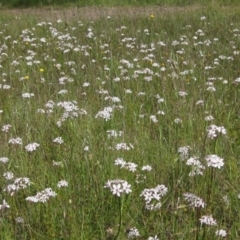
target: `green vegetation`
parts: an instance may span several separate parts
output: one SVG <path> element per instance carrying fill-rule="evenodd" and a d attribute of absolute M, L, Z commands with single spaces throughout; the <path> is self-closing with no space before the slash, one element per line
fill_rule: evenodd
<path fill-rule="evenodd" d="M 8 7 L 28 7 L 51 6 L 53 5 L 58 6 L 76 6 L 80 7 L 87 6 L 146 6 L 150 5 L 161 6 L 186 6 L 195 4 L 206 5 L 212 4 L 217 5 L 222 5 L 237 4 L 240 2 L 237 0 L 120 0 L 122 1 L 114 0 L 8 0 L 10 1 L 4 0 L 0 1 L 1 6 Z"/>
<path fill-rule="evenodd" d="M 240 187 L 239 183 L 240 143 L 239 133 L 240 123 L 240 59 L 240 15 L 237 11 L 219 8 L 178 12 L 172 8 L 172 14 L 152 14 L 148 16 L 126 17 L 105 16 L 93 21 L 87 21 L 79 15 L 71 18 L 45 21 L 29 16 L 10 16 L 1 14 L 0 55 L 0 158 L 0 210 L 1 216 L 0 239 L 38 240 L 45 239 L 65 240 L 108 239 L 175 239 L 194 240 L 222 239 L 226 231 L 227 239 L 240 239 Z"/>

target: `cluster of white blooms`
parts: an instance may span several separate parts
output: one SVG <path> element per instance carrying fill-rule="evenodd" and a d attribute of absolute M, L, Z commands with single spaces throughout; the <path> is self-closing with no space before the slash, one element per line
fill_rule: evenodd
<path fill-rule="evenodd" d="M 123 131 L 118 131 L 118 132 L 114 130 L 108 130 L 106 131 L 107 133 L 108 138 L 115 137 L 113 138 L 120 136 L 124 135 L 123 134 Z"/>
<path fill-rule="evenodd" d="M 5 163 L 6 163 L 10 160 L 6 157 L 0 157 L 0 162 Z"/>
<path fill-rule="evenodd" d="M 148 237 L 148 240 L 159 240 L 159 239 L 156 234 L 154 237 L 150 237 L 152 236 Z"/>
<path fill-rule="evenodd" d="M 187 93 L 183 91 L 179 91 L 178 94 L 179 96 L 184 97 L 188 95 Z"/>
<path fill-rule="evenodd" d="M 51 188 L 47 188 L 43 190 L 44 191 L 39 192 L 34 196 L 27 197 L 26 200 L 32 202 L 36 203 L 39 202 L 43 203 L 47 202 L 50 198 L 51 197 L 55 197 L 57 195 Z"/>
<path fill-rule="evenodd" d="M 225 230 L 221 229 L 219 230 L 218 230 L 215 232 L 216 236 L 222 237 L 226 237 L 227 236 L 227 232 Z"/>
<path fill-rule="evenodd" d="M 14 178 L 14 174 L 11 172 L 5 172 L 4 174 L 3 172 L 3 177 L 7 180 L 12 180 Z"/>
<path fill-rule="evenodd" d="M 36 149 L 41 145 L 37 143 L 31 143 L 27 145 L 26 144 L 25 148 L 27 152 L 31 152 L 36 151 Z"/>
<path fill-rule="evenodd" d="M 218 224 L 217 223 L 215 219 L 213 219 L 212 215 L 206 215 L 202 216 L 199 220 L 202 226 L 202 224 L 210 225 L 214 226 Z"/>
<path fill-rule="evenodd" d="M 24 223 L 24 219 L 21 217 L 16 217 L 15 219 L 16 223 Z"/>
<path fill-rule="evenodd" d="M 22 96 L 22 98 L 30 98 L 34 96 L 34 94 L 32 93 L 23 93 Z"/>
<path fill-rule="evenodd" d="M 65 101 L 57 103 L 57 106 L 62 108 L 64 111 L 60 121 L 65 121 L 66 119 L 70 119 L 79 117 L 81 115 L 85 115 L 88 113 L 83 109 L 79 109 L 79 108 L 76 101 Z"/>
<path fill-rule="evenodd" d="M 210 121 L 214 120 L 214 117 L 212 115 L 208 115 L 210 116 L 206 116 L 205 119 L 204 117 L 205 121 Z"/>
<path fill-rule="evenodd" d="M 181 160 L 185 160 L 189 158 L 189 155 L 191 148 L 190 146 L 183 146 L 178 148 L 178 153 L 180 157 Z"/>
<path fill-rule="evenodd" d="M 117 145 L 116 143 L 115 149 L 118 150 L 127 150 L 127 151 L 134 148 L 132 144 L 130 143 L 131 144 L 123 143 L 118 143 Z"/>
<path fill-rule="evenodd" d="M 105 119 L 106 121 L 110 120 L 112 115 L 113 109 L 112 107 L 106 107 L 101 111 L 100 111 L 96 114 L 95 118 L 100 118 L 98 117 Z"/>
<path fill-rule="evenodd" d="M 53 142 L 59 144 L 63 144 L 64 143 L 64 139 L 63 141 L 62 137 L 58 137 L 54 139 Z"/>
<path fill-rule="evenodd" d="M 216 155 L 207 155 L 205 158 L 207 162 L 207 166 L 215 168 L 219 168 L 219 169 L 223 167 L 224 166 L 224 162 L 223 162 L 224 160 Z"/>
<path fill-rule="evenodd" d="M 123 158 L 119 158 L 115 160 L 115 165 L 117 165 L 121 167 L 122 168 L 124 168 L 130 171 L 131 172 L 135 172 L 137 170 L 137 166 L 139 165 L 136 164 L 131 162 L 127 162 L 122 159 Z"/>
<path fill-rule="evenodd" d="M 181 122 L 183 121 L 179 118 L 175 118 L 174 121 L 174 123 L 179 124 L 183 123 Z"/>
<path fill-rule="evenodd" d="M 120 98 L 116 97 L 107 96 L 103 99 L 107 100 L 111 100 L 113 102 L 121 102 Z"/>
<path fill-rule="evenodd" d="M 204 208 L 206 204 L 205 203 L 200 197 L 198 197 L 195 195 L 191 193 L 184 193 L 183 195 L 185 199 L 189 204 L 189 206 L 199 208 L 199 207 Z"/>
<path fill-rule="evenodd" d="M 17 138 L 13 138 L 8 141 L 8 143 L 15 145 L 22 145 L 22 139 L 18 137 Z"/>
<path fill-rule="evenodd" d="M 142 171 L 150 171 L 148 172 L 152 171 L 152 167 L 148 165 L 146 165 L 142 167 Z"/>
<path fill-rule="evenodd" d="M 152 115 L 151 114 L 150 119 L 153 123 L 157 123 L 158 121 L 157 117 L 154 115 Z"/>
<path fill-rule="evenodd" d="M 160 208 L 161 208 L 161 198 L 167 194 L 168 190 L 164 185 L 158 185 L 157 187 L 148 189 L 144 189 L 140 195 L 141 196 L 143 196 L 145 201 L 145 206 L 147 210 L 156 210 Z"/>
<path fill-rule="evenodd" d="M 207 129 L 207 137 L 211 139 L 213 139 L 217 137 L 219 133 L 220 134 L 226 135 L 227 131 L 226 130 L 223 126 L 218 126 L 211 124 L 213 125 L 208 126 Z"/>
<path fill-rule="evenodd" d="M 10 206 L 5 200 L 5 198 L 0 206 L 0 209 L 1 211 L 7 208 L 10 208 Z"/>
<path fill-rule="evenodd" d="M 62 180 L 58 182 L 57 187 L 60 188 L 64 187 L 68 187 L 68 182 L 66 180 Z"/>
<path fill-rule="evenodd" d="M 135 238 L 140 236 L 140 234 L 137 228 L 135 227 L 131 228 L 128 230 L 128 231 L 127 235 L 128 239 Z"/>
<path fill-rule="evenodd" d="M 113 195 L 117 195 L 119 197 L 124 193 L 129 194 L 131 191 L 132 193 L 131 186 L 127 181 L 118 179 L 116 180 L 107 180 L 109 181 L 105 184 L 104 188 L 109 188 Z"/>
<path fill-rule="evenodd" d="M 3 133 L 4 132 L 8 132 L 9 130 L 12 126 L 13 125 L 8 124 L 1 127 L 3 128 L 1 129 Z"/>
<path fill-rule="evenodd" d="M 186 165 L 191 166 L 192 166 L 192 169 L 190 173 L 189 172 L 189 176 L 202 175 L 203 175 L 203 170 L 205 169 L 205 165 L 204 167 L 201 162 L 200 162 L 198 157 L 194 156 L 194 157 L 189 158 L 186 163 Z"/>
<path fill-rule="evenodd" d="M 29 179 L 29 178 L 24 177 L 22 178 L 16 178 L 12 184 L 7 185 L 7 187 L 3 190 L 6 191 L 12 196 L 16 193 L 15 192 L 19 191 L 20 189 L 24 189 L 31 185 L 31 183 Z M 8 179 L 6 180 L 10 180 L 9 175 L 8 173 Z"/>

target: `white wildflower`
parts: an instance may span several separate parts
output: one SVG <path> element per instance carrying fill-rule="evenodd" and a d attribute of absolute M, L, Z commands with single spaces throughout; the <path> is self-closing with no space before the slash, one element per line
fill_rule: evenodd
<path fill-rule="evenodd" d="M 26 200 L 29 201 L 36 203 L 39 202 L 44 203 L 48 201 L 50 197 L 55 197 L 57 195 L 51 188 L 47 188 L 43 190 L 44 191 L 39 192 L 34 196 L 27 197 Z"/>
<path fill-rule="evenodd" d="M 227 236 L 227 232 L 225 230 L 221 229 L 219 230 L 218 230 L 215 232 L 216 236 L 225 237 Z"/>
<path fill-rule="evenodd" d="M 212 215 L 205 215 L 203 216 L 199 219 L 201 223 L 201 225 L 204 224 L 208 225 L 213 226 L 217 225 L 217 223 L 215 219 L 213 219 Z"/>
<path fill-rule="evenodd" d="M 117 195 L 119 197 L 124 193 L 129 194 L 131 191 L 132 193 L 131 186 L 127 181 L 118 179 L 116 180 L 107 180 L 109 181 L 105 184 L 104 188 L 109 188 L 113 195 Z"/>
<path fill-rule="evenodd" d="M 205 158 L 207 162 L 207 165 L 210 167 L 219 168 L 219 169 L 223 167 L 224 166 L 224 162 L 223 162 L 224 160 L 216 155 L 207 155 Z"/>
<path fill-rule="evenodd" d="M 62 137 L 58 137 L 54 139 L 53 142 L 59 144 L 63 144 L 64 143 L 64 139 L 63 141 Z"/>
<path fill-rule="evenodd" d="M 6 157 L 1 157 L 0 160 L 0 162 L 5 163 L 6 163 L 10 160 Z"/>
<path fill-rule="evenodd" d="M 66 180 L 62 180 L 58 182 L 57 187 L 60 188 L 64 187 L 68 187 L 68 182 Z"/>
<path fill-rule="evenodd" d="M 189 206 L 193 207 L 197 207 L 197 208 L 199 207 L 204 208 L 206 204 L 205 203 L 202 199 L 191 193 L 184 193 L 183 195 L 185 199 L 189 204 Z"/>
<path fill-rule="evenodd" d="M 31 152 L 36 151 L 36 149 L 41 145 L 37 143 L 31 143 L 25 146 L 26 151 Z"/>
<path fill-rule="evenodd" d="M 17 138 L 13 138 L 8 141 L 8 143 L 15 145 L 22 145 L 22 139 L 18 137 Z"/>
<path fill-rule="evenodd" d="M 140 235 L 138 229 L 134 227 L 134 228 L 129 229 L 128 232 L 127 237 L 129 238 L 133 238 L 141 236 Z"/>
<path fill-rule="evenodd" d="M 5 200 L 5 198 L 0 206 L 0 210 L 3 210 L 7 208 L 10 208 L 10 206 Z"/>

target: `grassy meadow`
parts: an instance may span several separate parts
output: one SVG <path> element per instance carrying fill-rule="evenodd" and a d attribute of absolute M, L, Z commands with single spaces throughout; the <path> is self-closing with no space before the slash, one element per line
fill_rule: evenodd
<path fill-rule="evenodd" d="M 156 11 L 146 15 L 112 15 L 104 14 L 93 20 L 84 18 L 80 15 L 48 20 L 31 15 L 10 15 L 1 11 L 0 20 L 1 27 L 0 36 L 0 186 L 0 238 L 7 240 L 79 240 L 98 239 L 197 240 L 240 239 L 240 101 L 240 8 L 199 8 L 194 9 L 170 10 L 162 14 Z"/>

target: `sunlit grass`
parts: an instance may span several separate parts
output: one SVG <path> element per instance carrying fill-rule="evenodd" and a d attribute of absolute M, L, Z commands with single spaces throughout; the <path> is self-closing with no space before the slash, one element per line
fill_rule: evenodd
<path fill-rule="evenodd" d="M 48 21 L 40 21 L 30 16 L 11 17 L 2 15 L 0 21 L 2 28 L 0 36 L 1 44 L 0 122 L 1 178 L 1 234 L 1 239 L 128 239 L 132 238 L 141 239 L 221 239 L 216 233 L 222 234 L 226 231 L 227 239 L 239 239 L 239 156 L 240 152 L 239 127 L 240 107 L 239 72 L 240 15 L 233 11 L 206 9 L 187 14 L 157 15 L 136 18 L 105 16 L 95 21 L 87 21 L 78 16 L 67 21 L 63 19 Z"/>

